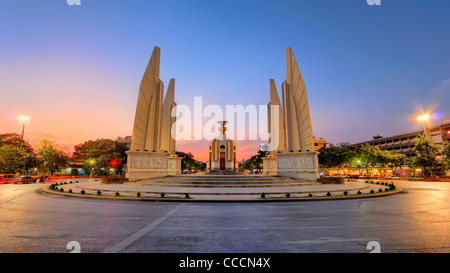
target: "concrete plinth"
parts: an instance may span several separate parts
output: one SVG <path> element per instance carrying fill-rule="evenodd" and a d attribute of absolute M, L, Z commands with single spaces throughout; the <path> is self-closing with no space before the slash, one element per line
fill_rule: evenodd
<path fill-rule="evenodd" d="M 168 174 L 171 175 L 180 175 L 181 173 L 181 162 L 183 158 L 175 155 L 173 155 L 169 157 L 168 162 Z"/>
<path fill-rule="evenodd" d="M 269 156 L 262 158 L 263 162 L 263 174 L 268 175 L 277 175 L 277 157 Z"/>
<path fill-rule="evenodd" d="M 146 179 L 156 177 L 160 177 L 165 176 L 169 174 L 169 154 L 167 153 L 152 152 L 138 151 L 129 151 L 126 152 L 128 156 L 126 177 L 130 181 L 136 181 L 142 179 Z M 181 162 L 180 165 L 181 168 Z"/>
<path fill-rule="evenodd" d="M 277 162 L 278 176 L 287 177 L 306 180 L 312 182 L 316 182 L 319 177 L 319 171 L 318 156 L 316 152 L 290 152 L 288 153 L 281 153 L 277 154 Z"/>

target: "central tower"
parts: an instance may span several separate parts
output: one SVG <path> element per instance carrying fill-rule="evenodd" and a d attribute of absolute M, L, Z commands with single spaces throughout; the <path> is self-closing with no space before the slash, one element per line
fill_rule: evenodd
<path fill-rule="evenodd" d="M 209 159 L 207 164 L 209 172 L 224 172 L 222 173 L 230 172 L 234 173 L 237 167 L 236 156 L 236 144 L 234 140 L 227 138 L 226 133 L 227 128 L 226 127 L 227 121 L 220 121 L 218 122 L 221 126 L 219 129 L 220 135 L 209 142 Z"/>

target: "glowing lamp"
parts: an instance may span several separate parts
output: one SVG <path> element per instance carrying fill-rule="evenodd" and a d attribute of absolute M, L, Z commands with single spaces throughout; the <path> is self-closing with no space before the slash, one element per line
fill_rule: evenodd
<path fill-rule="evenodd" d="M 423 122 L 428 121 L 429 117 L 429 116 L 428 114 L 424 114 L 419 116 L 418 115 L 417 119 L 419 122 Z"/>
<path fill-rule="evenodd" d="M 29 116 L 25 116 L 21 115 L 20 114 L 19 119 L 21 122 L 29 121 L 30 119 L 30 117 Z"/>

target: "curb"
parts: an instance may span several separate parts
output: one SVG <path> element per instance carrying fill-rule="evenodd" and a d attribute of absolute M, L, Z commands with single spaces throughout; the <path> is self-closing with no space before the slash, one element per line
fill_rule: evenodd
<path fill-rule="evenodd" d="M 128 201 L 147 202 L 172 202 L 187 203 L 185 202 L 194 203 L 253 203 L 276 202 L 299 202 L 322 201 L 334 201 L 349 200 L 360 199 L 377 198 L 389 196 L 401 193 L 403 192 L 403 189 L 398 188 L 394 191 L 364 195 L 343 196 L 333 197 L 322 197 L 300 198 L 290 197 L 292 198 L 256 199 L 228 200 L 218 200 L 196 199 L 185 199 L 155 198 L 120 197 L 110 196 L 100 196 L 86 195 L 72 194 L 64 192 L 62 193 L 49 190 L 47 186 L 41 188 L 42 192 L 49 194 L 57 195 L 65 197 L 80 198 L 98 200 Z"/>

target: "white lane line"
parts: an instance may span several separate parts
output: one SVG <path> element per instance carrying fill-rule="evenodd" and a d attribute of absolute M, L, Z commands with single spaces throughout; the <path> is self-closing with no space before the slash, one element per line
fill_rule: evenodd
<path fill-rule="evenodd" d="M 161 230 L 260 230 L 281 229 L 310 229 L 331 228 L 343 228 L 343 226 L 306 226 L 302 227 L 196 227 L 172 227 L 156 228 L 154 229 Z"/>
<path fill-rule="evenodd" d="M 342 238 L 324 237 L 326 238 L 322 238 L 311 240 L 304 240 L 298 241 L 284 242 L 284 244 L 320 244 L 325 243 L 344 242 L 357 242 L 362 241 L 367 242 L 376 240 L 375 241 L 379 240 L 376 238 L 362 238 L 346 239 Z"/>
<path fill-rule="evenodd" d="M 164 215 L 156 220 L 137 232 L 122 241 L 116 245 L 111 247 L 104 250 L 103 253 L 118 253 L 148 233 L 156 227 L 166 220 L 171 216 L 177 212 L 187 204 L 182 204 L 174 208 Z"/>

